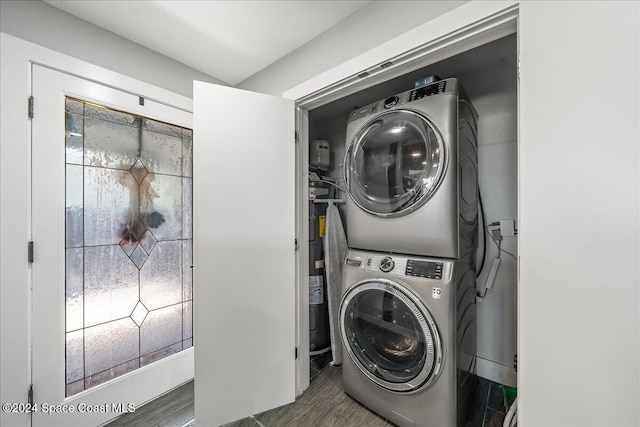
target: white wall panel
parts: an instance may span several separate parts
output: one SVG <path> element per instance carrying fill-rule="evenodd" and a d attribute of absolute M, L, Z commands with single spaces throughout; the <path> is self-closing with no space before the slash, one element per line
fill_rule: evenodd
<path fill-rule="evenodd" d="M 375 1 L 356 12 L 305 45 L 277 61 L 273 64 L 238 84 L 239 88 L 277 95 L 281 95 L 284 91 L 320 74 L 392 39 L 468 2 L 465 1 L 392 1 Z"/>
<path fill-rule="evenodd" d="M 521 94 L 520 195 L 520 232 L 521 280 L 519 292 L 519 421 L 522 426 L 639 426 L 639 277 L 639 125 L 638 2 L 572 2 L 522 2 L 520 12 Z"/>
<path fill-rule="evenodd" d="M 25 114 L 29 89 L 28 63 L 15 56 L 16 50 L 10 47 L 3 33 L 0 48 L 2 68 L 0 75 L 0 163 L 0 204 L 1 208 L 0 223 L 0 304 L 0 334 L 2 341 L 0 348 L 0 399 L 2 403 L 25 402 L 30 378 L 29 329 L 29 312 L 30 302 L 28 290 L 29 273 L 27 261 L 27 243 L 30 239 L 30 231 L 28 219 L 29 209 L 29 186 L 28 173 L 30 169 L 29 154 L 29 123 Z M 27 425 L 31 421 L 28 413 L 7 413 L 3 411 L 0 415 L 0 424 L 20 426 Z M 16 64 L 12 67 L 5 64 Z"/>
<path fill-rule="evenodd" d="M 63 53 L 153 84 L 192 98 L 193 79 L 220 84 L 225 84 L 219 80 L 113 33 L 103 29 L 43 2 L 39 1 L 0 1 L 0 27 L 1 31 Z"/>

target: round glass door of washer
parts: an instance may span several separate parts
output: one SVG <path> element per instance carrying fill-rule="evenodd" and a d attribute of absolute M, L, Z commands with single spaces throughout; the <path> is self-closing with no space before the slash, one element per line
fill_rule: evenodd
<path fill-rule="evenodd" d="M 406 214 L 420 207 L 435 193 L 445 171 L 446 161 L 443 143 L 439 133 L 431 122 L 424 116 L 412 111 L 399 109 L 382 113 L 367 123 L 355 134 L 348 147 L 345 156 L 344 170 L 347 192 L 356 205 L 369 213 L 380 216 L 398 216 Z"/>
<path fill-rule="evenodd" d="M 340 332 L 346 350 L 350 358 L 359 370 L 374 383 L 388 390 L 399 392 L 410 392 L 429 385 L 437 378 L 442 362 L 442 346 L 435 323 L 425 307 L 418 298 L 398 283 L 383 279 L 374 279 L 361 282 L 352 287 L 344 296 L 340 306 Z"/>

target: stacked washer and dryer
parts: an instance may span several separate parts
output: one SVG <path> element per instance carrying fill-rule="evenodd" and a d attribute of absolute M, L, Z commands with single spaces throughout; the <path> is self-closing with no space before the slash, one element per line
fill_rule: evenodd
<path fill-rule="evenodd" d="M 462 425 L 473 394 L 475 378 L 476 321 L 474 256 L 478 222 L 477 144 L 477 113 L 456 79 L 446 79 L 395 95 L 352 112 L 348 120 L 344 169 L 346 189 L 349 195 L 346 211 L 348 249 L 343 266 L 343 294 L 339 311 L 340 332 L 346 356 L 343 361 L 343 383 L 346 392 L 357 401 L 399 426 L 441 427 Z"/>

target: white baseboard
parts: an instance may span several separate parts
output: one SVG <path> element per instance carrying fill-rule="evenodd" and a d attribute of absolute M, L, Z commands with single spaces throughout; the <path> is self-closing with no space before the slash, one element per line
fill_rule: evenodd
<path fill-rule="evenodd" d="M 517 377 L 513 366 L 503 365 L 503 364 L 479 357 L 476 358 L 477 375 L 486 379 L 502 384 L 513 387 L 517 386 Z"/>

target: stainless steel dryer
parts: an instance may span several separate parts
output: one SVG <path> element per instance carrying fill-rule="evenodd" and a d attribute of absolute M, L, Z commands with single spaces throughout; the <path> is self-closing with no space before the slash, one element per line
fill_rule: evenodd
<path fill-rule="evenodd" d="M 353 398 L 398 426 L 443 427 L 459 426 L 464 423 L 467 408 L 472 400 L 475 384 L 476 312 L 475 301 L 475 275 L 469 256 L 458 260 L 389 255 L 381 253 L 348 250 L 343 268 L 343 296 L 339 311 L 340 329 L 345 355 L 342 366 L 344 390 Z"/>
<path fill-rule="evenodd" d="M 472 252 L 475 244 L 478 208 L 477 195 L 477 113 L 455 78 L 451 78 L 401 93 L 352 112 L 349 118 L 346 135 L 347 146 L 344 165 L 345 182 L 348 196 L 346 213 L 348 247 L 370 250 L 451 258 L 460 258 Z"/>

